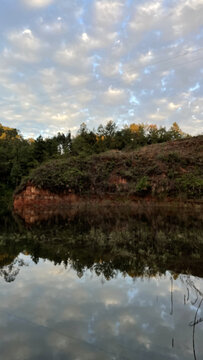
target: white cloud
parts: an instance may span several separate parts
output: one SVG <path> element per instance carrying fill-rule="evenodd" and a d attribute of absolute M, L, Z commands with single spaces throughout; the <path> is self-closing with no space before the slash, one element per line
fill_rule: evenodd
<path fill-rule="evenodd" d="M 147 65 L 147 63 L 153 60 L 154 56 L 152 52 L 153 51 L 149 51 L 145 54 L 142 54 L 139 59 L 140 62 Z"/>
<path fill-rule="evenodd" d="M 81 36 L 83 41 L 85 42 L 89 41 L 89 37 L 88 37 L 87 33 L 83 33 L 82 36 Z"/>
<path fill-rule="evenodd" d="M 166 114 L 162 114 L 155 112 L 157 113 L 149 114 L 149 119 L 153 120 L 151 121 L 159 122 L 165 120 L 167 116 Z"/>
<path fill-rule="evenodd" d="M 101 74 L 107 77 L 119 77 L 120 71 L 120 63 L 118 62 L 114 63 L 113 61 L 109 61 L 107 62 L 101 63 L 100 70 Z"/>
<path fill-rule="evenodd" d="M 202 26 L 203 8 L 203 1 L 201 0 L 190 0 L 186 1 L 182 0 L 180 2 L 174 10 L 174 13 L 172 18 L 173 24 L 173 28 L 175 35 L 183 36 L 187 34 L 189 33 L 187 32 L 193 33 L 200 27 Z"/>
<path fill-rule="evenodd" d="M 74 64 L 77 59 L 77 54 L 75 50 L 70 48 L 71 49 L 67 48 L 68 49 L 60 50 L 56 55 L 56 60 L 59 62 L 63 63 L 67 65 L 72 64 Z"/>
<path fill-rule="evenodd" d="M 100 26 L 110 26 L 110 27 L 119 21 L 120 21 L 123 15 L 123 11 L 124 5 L 122 1 L 114 0 L 110 1 L 106 0 L 99 0 L 95 1 L 94 9 L 94 13 L 95 23 L 99 25 Z"/>
<path fill-rule="evenodd" d="M 41 46 L 40 40 L 35 37 L 32 32 L 29 28 L 27 28 L 21 31 L 15 31 L 8 34 L 8 39 L 13 46 L 22 50 L 24 49 L 28 50 L 35 51 L 39 50 Z"/>
<path fill-rule="evenodd" d="M 149 1 L 143 5 L 137 6 L 136 7 L 136 3 L 134 7 L 134 12 L 131 17 L 131 19 L 129 23 L 129 28 L 134 31 L 145 31 L 150 29 L 154 27 L 160 20 L 161 16 L 163 12 L 162 1 L 152 2 L 154 1 Z"/>
<path fill-rule="evenodd" d="M 132 70 L 130 71 L 124 71 L 122 77 L 123 81 L 128 84 L 134 83 L 138 78 L 139 76 L 140 75 Z"/>
<path fill-rule="evenodd" d="M 73 75 L 67 75 L 66 78 L 67 82 L 72 86 L 81 86 L 87 83 L 89 79 L 88 78 L 88 77 L 83 75 L 79 76 Z"/>
<path fill-rule="evenodd" d="M 171 101 L 168 105 L 168 109 L 171 110 L 178 110 L 176 109 L 180 108 L 181 105 L 179 104 L 175 104 L 172 102 Z"/>
<path fill-rule="evenodd" d="M 23 2 L 26 6 L 36 8 L 34 7 L 39 8 L 45 7 L 51 4 L 54 0 L 22 0 Z"/>
<path fill-rule="evenodd" d="M 79 103 L 79 104 L 83 105 L 88 103 L 95 98 L 95 94 L 92 92 L 85 89 L 84 90 L 78 93 L 77 95 L 77 99 Z"/>
<path fill-rule="evenodd" d="M 126 100 L 127 96 L 124 90 L 125 89 L 116 88 L 112 88 L 114 87 L 110 86 L 107 91 L 105 91 L 102 97 L 104 102 L 111 105 L 122 105 Z"/>
<path fill-rule="evenodd" d="M 16 59 L 17 60 L 28 62 L 34 62 L 39 61 L 40 53 L 40 51 L 43 47 L 42 43 L 40 39 L 33 35 L 33 32 L 28 28 L 23 29 L 25 30 L 19 31 L 13 31 L 9 33 L 8 33 L 7 37 L 8 41 L 8 47 L 5 47 L 3 52 L 3 56 L 7 59 L 11 61 L 11 62 Z"/>
<path fill-rule="evenodd" d="M 50 34 L 49 33 L 55 34 L 59 34 L 67 30 L 67 24 L 65 24 L 61 17 L 58 17 L 57 19 L 51 22 L 46 22 L 42 17 L 40 20 L 40 26 L 43 32 Z"/>

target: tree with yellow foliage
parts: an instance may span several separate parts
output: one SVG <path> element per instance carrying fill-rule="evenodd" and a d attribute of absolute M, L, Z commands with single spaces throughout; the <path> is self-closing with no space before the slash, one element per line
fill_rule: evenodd
<path fill-rule="evenodd" d="M 176 122 L 174 122 L 170 129 L 171 134 L 173 139 L 177 139 L 182 137 L 183 135 L 183 133 L 179 126 Z"/>

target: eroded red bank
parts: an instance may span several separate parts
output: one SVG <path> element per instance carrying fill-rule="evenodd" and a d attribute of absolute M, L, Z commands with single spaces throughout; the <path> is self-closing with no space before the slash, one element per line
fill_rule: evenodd
<path fill-rule="evenodd" d="M 24 190 L 20 193 L 16 195 L 15 194 L 14 200 L 13 207 L 14 205 L 14 210 L 17 210 L 22 207 L 29 205 L 37 205 L 47 207 L 45 206 L 54 205 L 59 205 L 65 203 L 63 202 L 73 203 L 78 201 L 80 197 L 72 193 L 66 194 L 56 194 L 49 191 L 50 190 L 39 189 L 34 186 L 30 185 L 28 185 L 25 190 Z"/>
<path fill-rule="evenodd" d="M 99 197 L 98 195 L 84 196 L 77 195 L 73 193 L 63 193 L 59 194 L 53 193 L 48 190 L 36 188 L 35 186 L 28 184 L 24 190 L 18 194 L 14 196 L 14 203 L 13 201 L 14 212 L 24 219 L 25 223 L 32 224 L 39 221 L 47 220 L 53 216 L 59 215 L 61 216 L 70 217 L 74 216 L 82 209 L 92 209 L 96 206 L 102 207 L 105 212 L 110 210 L 110 208 L 115 211 L 115 209 L 123 211 L 130 210 L 130 212 L 134 213 L 141 209 L 141 208 L 146 211 L 152 206 L 177 207 L 192 209 L 198 209 L 202 208 L 202 202 L 197 200 L 187 201 L 183 201 L 176 199 L 167 198 L 159 200 L 150 196 L 143 198 L 132 196 L 125 194 L 119 197 L 118 194 L 107 194 L 104 196 Z"/>

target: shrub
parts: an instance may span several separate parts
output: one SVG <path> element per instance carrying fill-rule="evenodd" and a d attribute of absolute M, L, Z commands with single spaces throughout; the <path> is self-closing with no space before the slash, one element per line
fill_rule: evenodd
<path fill-rule="evenodd" d="M 151 188 L 151 186 L 149 182 L 149 180 L 147 176 L 143 176 L 145 177 L 140 178 L 136 185 L 136 193 L 138 193 L 140 195 L 144 195 L 150 192 Z"/>
<path fill-rule="evenodd" d="M 167 154 L 160 155 L 159 154 L 158 159 L 165 162 L 169 164 L 178 163 L 182 160 L 181 159 L 178 153 L 176 152 L 170 152 Z"/>
<path fill-rule="evenodd" d="M 176 185 L 177 190 L 181 193 L 185 193 L 186 194 L 190 197 L 193 198 L 193 197 L 197 197 L 201 198 L 203 195 L 203 179 L 200 177 L 194 174 L 188 173 L 190 174 L 185 174 L 182 176 L 176 179 L 175 183 Z"/>

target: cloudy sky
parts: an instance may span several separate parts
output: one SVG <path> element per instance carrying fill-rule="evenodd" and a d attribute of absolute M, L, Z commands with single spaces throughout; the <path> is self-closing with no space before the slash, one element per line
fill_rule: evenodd
<path fill-rule="evenodd" d="M 0 122 L 5 125 L 18 128 L 24 136 L 51 136 L 59 131 L 66 132 L 70 129 L 73 135 L 82 122 L 86 122 L 89 128 L 96 128 L 100 123 L 104 124 L 112 119 L 120 126 L 134 122 L 154 123 L 168 127 L 176 120 L 184 131 L 194 134 L 203 133 L 203 93 L 202 89 L 203 67 L 203 0 L 58 0 L 1 0 L 0 5 Z"/>

